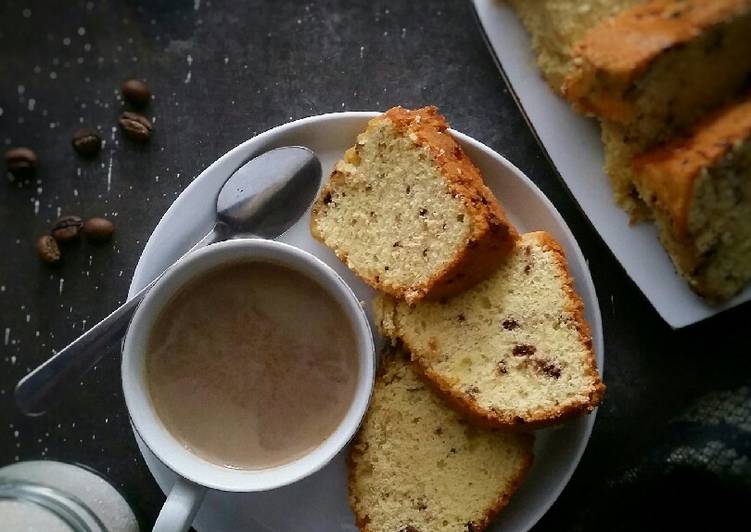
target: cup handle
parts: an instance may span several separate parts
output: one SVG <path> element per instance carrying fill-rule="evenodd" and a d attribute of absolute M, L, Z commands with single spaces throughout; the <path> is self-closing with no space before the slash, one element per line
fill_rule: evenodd
<path fill-rule="evenodd" d="M 189 481 L 179 476 L 171 489 L 167 498 L 157 518 L 152 532 L 183 532 L 189 529 L 206 493 L 207 488 Z"/>

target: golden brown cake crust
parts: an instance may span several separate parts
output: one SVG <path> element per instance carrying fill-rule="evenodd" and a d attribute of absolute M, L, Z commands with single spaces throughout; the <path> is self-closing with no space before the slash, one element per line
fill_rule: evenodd
<path fill-rule="evenodd" d="M 634 159 L 635 180 L 640 192 L 651 205 L 668 213 L 671 219 L 673 229 L 679 239 L 687 235 L 689 209 L 694 193 L 694 182 L 703 169 L 713 166 L 731 151 L 735 143 L 749 139 L 751 135 L 751 94 L 746 99 L 729 105 L 701 122 L 685 137 L 674 140 Z"/>
<path fill-rule="evenodd" d="M 572 312 L 582 344 L 587 348 L 589 354 L 586 372 L 594 383 L 594 387 L 585 401 L 574 403 L 552 410 L 545 410 L 522 419 L 510 413 L 497 410 L 490 411 L 479 406 L 473 397 L 459 390 L 441 375 L 432 369 L 419 357 L 411 357 L 415 367 L 444 399 L 456 410 L 464 414 L 475 423 L 482 426 L 526 431 L 559 424 L 564 421 L 582 414 L 592 412 L 602 401 L 606 387 L 601 381 L 592 344 L 591 329 L 584 315 L 584 305 L 574 287 L 574 281 L 569 272 L 567 259 L 558 242 L 545 232 L 537 232 L 538 237 L 544 247 L 554 253 L 561 272 L 565 277 L 564 289 L 567 294 L 568 310 Z M 406 349 L 410 349 L 409 344 L 405 342 Z"/>
<path fill-rule="evenodd" d="M 592 28 L 581 42 L 573 48 L 573 62 L 576 68 L 565 80 L 562 91 L 569 100 L 582 111 L 621 123 L 629 122 L 634 111 L 627 98 L 628 89 L 633 81 L 647 69 L 659 55 L 687 43 L 709 28 L 747 11 L 751 6 L 751 0 L 649 0 L 626 10 Z"/>
<path fill-rule="evenodd" d="M 487 278 L 511 251 L 518 237 L 518 233 L 510 223 L 494 195 L 484 183 L 479 170 L 466 155 L 458 144 L 448 132 L 448 123 L 433 105 L 412 111 L 397 106 L 384 113 L 398 130 L 416 135 L 416 143 L 427 149 L 447 180 L 452 194 L 463 201 L 471 216 L 473 232 L 467 246 L 458 257 L 426 285 L 426 299 L 436 299 L 457 294 Z"/>
<path fill-rule="evenodd" d="M 534 434 L 527 434 L 529 451 L 525 457 L 525 461 L 510 486 L 486 512 L 480 520 L 472 522 L 472 532 L 482 532 L 488 528 L 495 518 L 509 503 L 513 494 L 517 492 L 533 464 L 534 458 L 532 447 L 534 443 Z M 348 493 L 351 507 L 353 511 L 357 528 L 362 532 L 371 532 L 368 527 L 369 521 L 367 516 L 358 512 L 359 507 L 354 502 L 355 495 L 354 490 L 354 474 L 355 470 L 354 463 L 354 457 L 359 446 L 363 443 L 360 438 L 362 432 L 358 431 L 350 446 L 350 452 L 347 459 L 348 471 Z M 402 349 L 388 345 L 383 351 L 380 366 L 376 380 L 380 380 L 384 375 L 389 364 L 393 363 L 394 358 L 407 355 Z M 365 424 L 371 413 L 369 408 L 361 424 Z M 427 384 L 432 386 L 433 383 L 421 375 Z"/>

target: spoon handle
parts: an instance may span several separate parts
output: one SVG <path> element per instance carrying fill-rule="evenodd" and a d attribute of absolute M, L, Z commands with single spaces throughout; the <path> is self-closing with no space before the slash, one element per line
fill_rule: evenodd
<path fill-rule="evenodd" d="M 65 387 L 79 381 L 84 375 L 106 355 L 119 351 L 119 343 L 127 330 L 130 320 L 147 293 L 164 274 L 166 269 L 145 287 L 105 318 L 20 380 L 15 389 L 14 396 L 19 409 L 27 415 L 34 416 L 43 414 L 51 400 Z M 204 237 L 191 248 L 186 254 L 227 237 L 226 227 L 220 222 Z"/>

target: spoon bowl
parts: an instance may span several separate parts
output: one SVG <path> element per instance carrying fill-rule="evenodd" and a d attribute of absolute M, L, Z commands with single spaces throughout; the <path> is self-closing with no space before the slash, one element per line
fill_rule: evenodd
<path fill-rule="evenodd" d="M 252 164 L 245 164 L 233 173 L 223 186 L 217 197 L 217 219 L 231 228 L 234 234 L 249 234 L 268 239 L 279 236 L 298 220 L 312 202 L 320 186 L 321 172 L 320 162 L 312 151 L 303 147 L 284 147 L 268 151 L 251 160 Z"/>

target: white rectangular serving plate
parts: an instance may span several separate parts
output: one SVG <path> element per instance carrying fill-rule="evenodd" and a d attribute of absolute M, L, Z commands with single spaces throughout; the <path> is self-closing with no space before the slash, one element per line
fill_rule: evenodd
<path fill-rule="evenodd" d="M 672 328 L 681 328 L 703 320 L 751 299 L 751 285 L 734 298 L 720 305 L 709 304 L 693 293 L 676 272 L 667 254 L 659 242 L 655 225 L 648 223 L 629 225 L 627 214 L 614 203 L 608 178 L 603 171 L 604 152 L 596 122 L 575 113 L 564 100 L 555 94 L 543 79 L 537 66 L 528 33 L 510 6 L 501 0 L 472 0 L 486 41 L 507 84 L 519 104 L 540 144 L 583 211 L 622 266 L 661 316 Z"/>

